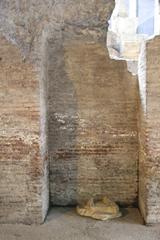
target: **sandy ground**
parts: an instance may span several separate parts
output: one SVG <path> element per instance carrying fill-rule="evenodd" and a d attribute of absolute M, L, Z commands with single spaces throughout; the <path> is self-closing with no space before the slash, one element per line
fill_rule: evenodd
<path fill-rule="evenodd" d="M 123 217 L 109 222 L 103 222 L 77 216 L 73 208 L 55 208 L 50 211 L 45 223 L 43 225 L 37 226 L 13 225 L 0 225 L 0 240 L 65 240 L 128 240 L 160 240 L 160 225 L 149 227 L 143 226 L 143 221 L 137 209 L 125 209 Z"/>

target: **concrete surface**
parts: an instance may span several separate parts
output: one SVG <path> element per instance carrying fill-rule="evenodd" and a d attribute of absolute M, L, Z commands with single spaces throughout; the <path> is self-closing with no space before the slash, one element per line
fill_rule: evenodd
<path fill-rule="evenodd" d="M 109 222 L 103 222 L 77 216 L 73 208 L 55 208 L 50 211 L 45 223 L 45 224 L 37 226 L 13 225 L 0 225 L 0 240 L 64 240 L 62 239 L 71 240 L 160 240 L 160 226 L 156 225 L 157 226 L 147 227 L 143 225 L 143 221 L 137 209 L 127 209 L 123 210 L 123 217 Z"/>

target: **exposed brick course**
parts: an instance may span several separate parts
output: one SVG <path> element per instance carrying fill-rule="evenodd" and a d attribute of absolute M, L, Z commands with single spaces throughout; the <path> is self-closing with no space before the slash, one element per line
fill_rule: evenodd
<path fill-rule="evenodd" d="M 137 79 L 128 73 L 125 62 L 119 62 L 110 60 L 104 45 L 98 38 L 95 42 L 93 37 L 97 36 L 97 31 L 93 29 L 94 35 L 89 35 L 85 29 L 77 35 L 68 31 L 55 43 L 54 36 L 49 38 L 48 53 L 49 53 L 48 64 L 48 83 L 49 95 L 48 99 L 49 107 L 49 147 L 50 169 L 50 194 L 52 204 L 62 205 L 73 204 L 83 201 L 92 197 L 98 198 L 105 194 L 122 205 L 131 205 L 137 203 L 138 159 L 137 116 Z"/>
<path fill-rule="evenodd" d="M 41 196 L 43 183 L 42 178 L 44 171 L 42 158 L 40 152 L 40 114 L 39 91 L 39 80 L 36 72 L 33 66 L 28 63 L 24 63 L 20 52 L 17 47 L 10 43 L 4 38 L 0 38 L 0 55 L 1 59 L 0 64 L 0 108 L 1 112 L 0 117 L 0 184 L 0 222 L 21 222 L 30 223 L 43 221 L 42 200 Z"/>
<path fill-rule="evenodd" d="M 138 192 L 138 175 L 139 177 L 139 205 L 144 218 L 147 223 L 155 223 L 160 222 L 160 173 L 159 169 L 160 147 L 158 130 L 160 126 L 159 118 L 160 78 L 160 41 L 159 37 L 148 42 L 146 48 L 142 55 L 139 90 L 140 94 L 138 123 L 139 129 L 137 130 L 137 110 L 138 96 L 137 79 L 129 74 L 125 62 L 112 61 L 109 57 L 105 47 L 106 33 L 106 20 L 110 17 L 114 4 L 113 0 L 102 0 L 98 1 L 78 0 L 57 1 L 45 0 L 33 1 L 1 0 L 0 5 L 0 32 L 4 37 L 0 37 L 0 179 L 0 222 L 42 223 L 48 210 L 49 192 L 51 204 L 63 205 L 72 204 L 83 201 L 93 196 L 98 198 L 105 194 L 122 205 L 129 205 L 137 203 Z M 49 147 L 49 169 L 47 151 Z M 138 131 L 139 130 L 139 151 L 138 148 Z"/>
<path fill-rule="evenodd" d="M 139 159 L 140 163 L 139 178 L 140 178 L 139 191 L 140 207 L 145 220 L 147 224 L 151 224 L 155 223 L 160 222 L 160 168 L 159 164 L 160 156 L 160 136 L 159 132 L 160 124 L 159 110 L 160 94 L 160 73 L 159 69 L 160 63 L 160 37 L 156 37 L 146 43 L 145 55 L 145 59 L 142 60 L 145 64 L 144 69 L 145 73 L 145 77 L 144 79 L 146 87 L 145 88 L 145 97 L 146 104 L 145 108 L 142 100 L 140 106 L 140 155 Z"/>

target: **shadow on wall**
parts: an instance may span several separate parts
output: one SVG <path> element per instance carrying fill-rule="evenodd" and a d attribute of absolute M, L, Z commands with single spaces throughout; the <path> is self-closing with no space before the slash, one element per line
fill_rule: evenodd
<path fill-rule="evenodd" d="M 50 202 L 54 205 L 72 205 L 85 200 L 91 197 L 99 198 L 103 195 L 108 195 L 109 197 L 123 205 L 134 204 L 137 200 L 137 162 L 138 158 L 137 123 L 136 115 L 137 113 L 137 80 L 127 72 L 126 63 L 111 60 L 106 52 L 106 48 L 103 44 L 88 37 L 87 33 L 84 30 L 77 38 L 72 34 L 62 35 L 48 38 L 48 64 L 47 68 L 48 94 L 48 123 L 49 153 L 50 167 L 49 171 L 50 191 Z"/>
<path fill-rule="evenodd" d="M 75 89 L 72 81 L 69 79 L 65 70 L 64 54 L 64 50 L 62 41 L 61 37 L 56 40 L 55 37 L 50 37 L 48 40 L 48 77 L 47 75 L 48 87 L 48 135 L 49 157 L 49 173 L 50 195 L 50 202 L 57 205 L 76 204 L 77 174 L 77 170 L 75 150 L 78 119 L 77 110 L 77 99 Z"/>

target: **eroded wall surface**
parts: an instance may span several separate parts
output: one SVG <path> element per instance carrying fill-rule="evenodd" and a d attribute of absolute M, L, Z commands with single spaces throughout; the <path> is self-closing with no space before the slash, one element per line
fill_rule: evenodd
<path fill-rule="evenodd" d="M 42 158 L 40 147 L 40 108 L 39 85 L 39 81 L 37 73 L 33 66 L 29 63 L 25 62 L 18 48 L 9 42 L 4 38 L 0 38 L 0 222 L 15 223 L 19 222 L 28 223 L 41 223 L 45 216 L 47 208 L 47 199 L 44 188 L 47 188 L 44 178 L 45 164 Z"/>
<path fill-rule="evenodd" d="M 159 112 L 160 92 L 160 73 L 159 69 L 160 63 L 160 37 L 155 37 L 155 38 L 147 42 L 145 51 L 144 56 L 145 64 L 141 70 L 144 71 L 143 78 L 145 82 L 145 89 L 146 89 L 144 98 L 146 98 L 146 107 L 143 101 L 141 101 L 140 106 L 140 142 L 139 175 L 140 180 L 139 189 L 139 200 L 141 211 L 147 224 L 151 224 L 160 222 L 160 169 L 159 165 L 160 159 L 160 136 L 159 132 L 160 124 Z"/>
<path fill-rule="evenodd" d="M 1 77 L 2 132 L 0 172 L 2 177 L 0 181 L 1 209 L 0 222 L 23 222 L 27 223 L 42 222 L 46 213 L 48 201 L 47 196 L 47 171 L 45 147 L 45 117 L 45 91 L 48 92 L 48 123 L 50 174 L 50 192 L 52 204 L 64 205 L 73 204 L 92 196 L 107 195 L 122 204 L 132 204 L 136 202 L 137 194 L 137 135 L 136 120 L 137 86 L 136 79 L 129 75 L 124 62 L 115 62 L 109 59 L 105 46 L 106 34 L 106 23 L 109 18 L 114 6 L 114 1 L 106 0 L 97 1 L 79 0 L 80 1 L 67 0 L 53 1 L 49 0 L 31 1 L 26 0 L 20 1 L 1 0 L 0 5 L 0 32 L 9 40 L 7 41 L 2 38 L 0 47 L 4 56 L 0 62 L 2 66 Z"/>
<path fill-rule="evenodd" d="M 54 35 L 48 39 L 48 50 L 49 56 L 48 60 L 49 118 L 49 148 L 50 170 L 50 195 L 52 204 L 62 205 L 73 204 L 89 199 L 91 197 L 97 198 L 106 195 L 123 205 L 133 204 L 137 202 L 138 154 L 137 121 L 137 79 L 127 72 L 126 62 L 115 61 L 110 59 L 103 40 L 103 31 L 100 29 L 96 29 L 68 28 L 66 27 L 56 41 Z"/>
<path fill-rule="evenodd" d="M 48 190 L 47 143 L 47 134 L 46 117 L 47 112 L 46 105 L 47 77 L 46 71 L 47 67 L 47 57 L 45 49 L 45 39 L 48 33 L 48 26 L 52 29 L 56 29 L 55 37 L 63 32 L 64 26 L 75 26 L 75 32 L 77 27 L 92 29 L 92 27 L 101 28 L 106 32 L 106 22 L 114 6 L 114 1 L 106 0 L 97 1 L 79 0 L 80 1 L 66 0 L 53 1 L 51 0 L 30 0 L 20 0 L 2 0 L 0 3 L 0 34 L 5 37 L 8 41 L 2 39 L 0 47 L 3 54 L 3 59 L 1 63 L 1 104 L 2 108 L 1 127 L 1 150 L 0 175 L 2 176 L 0 182 L 0 194 L 1 198 L 0 205 L 0 222 L 22 222 L 27 223 L 38 222 L 42 222 L 47 212 L 48 206 Z M 105 33 L 103 38 L 105 42 Z"/>

